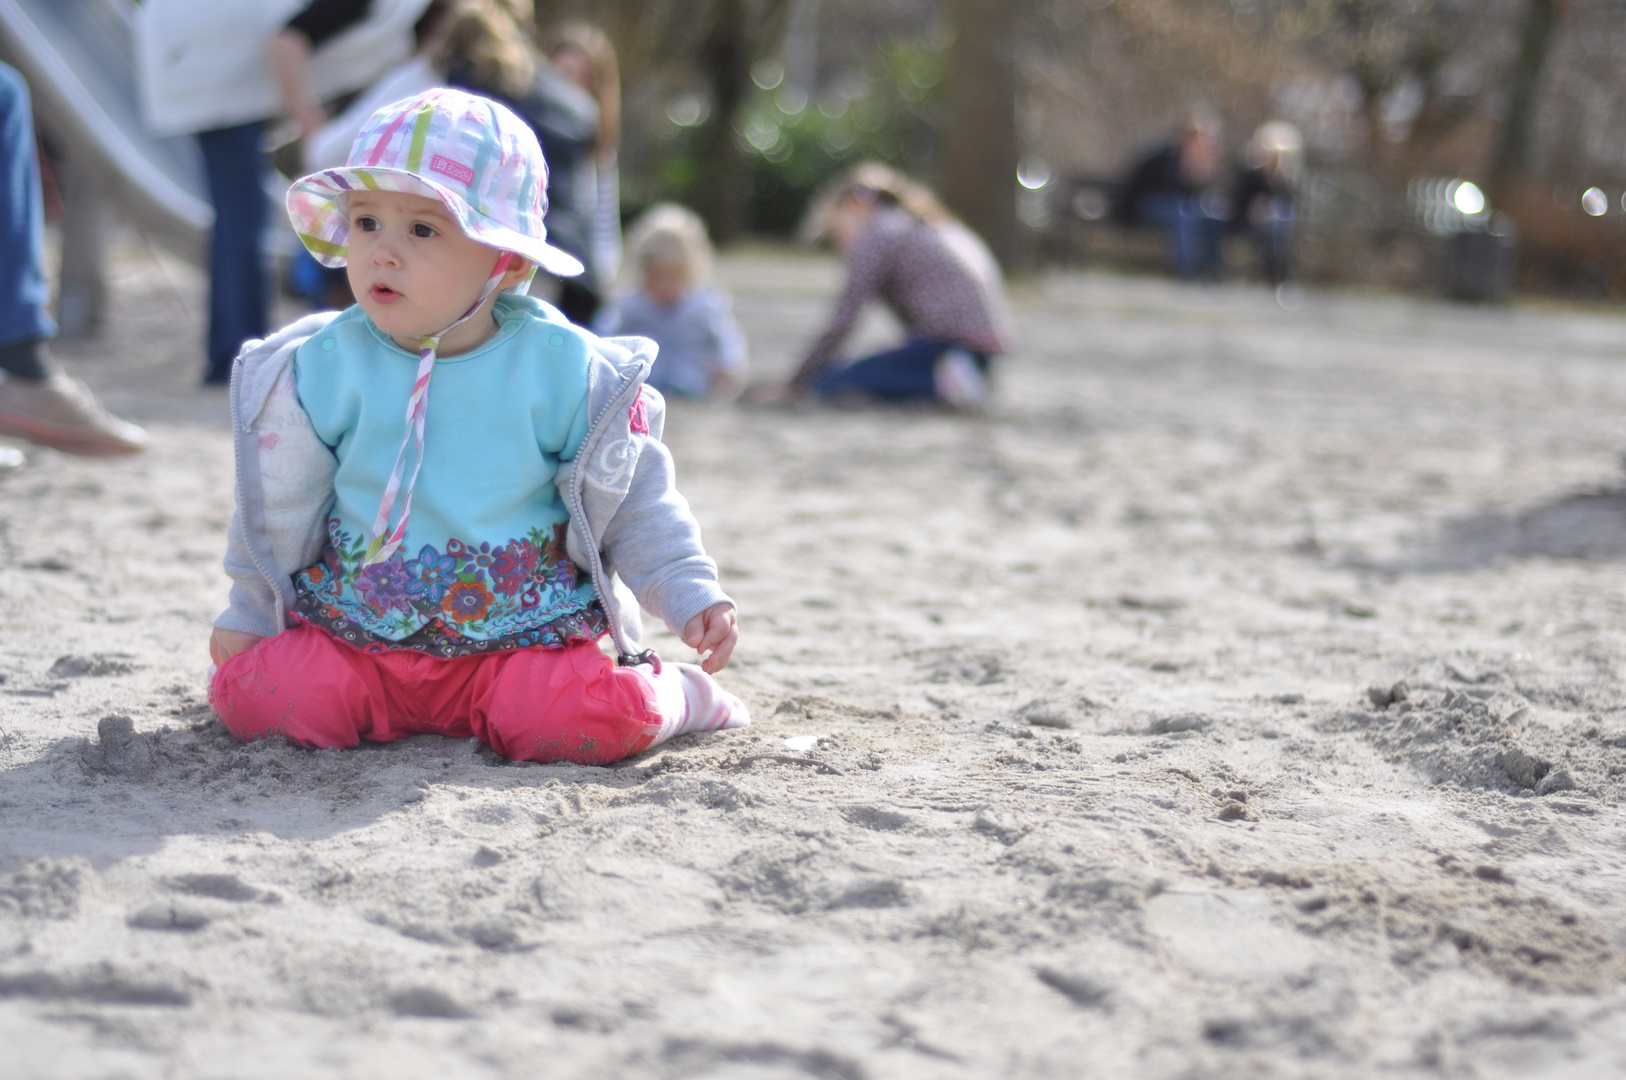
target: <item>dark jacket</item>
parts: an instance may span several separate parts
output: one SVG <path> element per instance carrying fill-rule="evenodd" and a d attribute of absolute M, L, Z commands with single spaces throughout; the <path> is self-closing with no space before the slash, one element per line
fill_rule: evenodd
<path fill-rule="evenodd" d="M 1146 196 L 1156 194 L 1195 194 L 1194 190 L 1183 175 L 1179 146 L 1174 143 L 1165 143 L 1155 148 L 1137 162 L 1120 186 L 1113 216 L 1119 222 L 1129 224 L 1139 221 L 1139 205 Z"/>
<path fill-rule="evenodd" d="M 590 243 L 590 211 L 595 194 L 589 169 L 600 125 L 597 105 L 590 95 L 543 61 L 528 91 L 516 99 L 480 83 L 466 65 L 454 64 L 447 73 L 447 85 L 489 97 L 512 110 L 529 124 L 539 140 L 548 168 L 548 208 L 544 220 L 549 243 L 577 258 L 587 269 L 581 280 L 591 282 L 595 276 Z"/>
<path fill-rule="evenodd" d="M 1256 206 L 1269 210 L 1270 203 L 1278 203 L 1290 209 L 1295 200 L 1294 188 L 1290 181 L 1279 175 L 1274 178 L 1262 168 L 1249 166 L 1239 172 L 1231 194 L 1231 227 L 1239 232 L 1253 228 L 1257 221 Z"/>

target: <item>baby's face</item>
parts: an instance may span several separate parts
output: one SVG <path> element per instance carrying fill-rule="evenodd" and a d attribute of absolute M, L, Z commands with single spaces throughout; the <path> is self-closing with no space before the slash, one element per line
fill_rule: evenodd
<path fill-rule="evenodd" d="M 351 194 L 348 210 L 350 229 L 346 276 L 364 312 L 403 348 L 416 353 L 423 337 L 443 330 L 466 312 L 478 299 L 499 255 L 498 250 L 467 237 L 442 203 L 434 198 L 397 192 L 359 191 Z M 472 319 L 442 340 L 440 353 L 448 356 L 475 346 L 492 333 L 489 319 Z"/>
<path fill-rule="evenodd" d="M 644 291 L 653 299 L 661 304 L 669 307 L 677 303 L 689 289 L 688 271 L 683 266 L 657 262 L 644 263 L 643 270 Z"/>

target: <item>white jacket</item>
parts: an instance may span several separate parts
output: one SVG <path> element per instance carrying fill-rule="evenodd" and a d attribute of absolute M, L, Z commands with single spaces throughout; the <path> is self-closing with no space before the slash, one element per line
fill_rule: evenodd
<path fill-rule="evenodd" d="M 426 57 L 420 55 L 389 71 L 364 91 L 342 112 L 307 139 L 304 149 L 304 168 L 310 172 L 343 167 L 347 162 L 352 145 L 372 116 L 378 109 L 443 85 L 445 80 Z"/>
<path fill-rule="evenodd" d="M 163 136 L 191 133 L 266 119 L 284 112 L 284 103 L 267 55 L 268 41 L 308 4 L 308 0 L 146 0 L 136 8 L 136 63 L 144 116 L 153 133 Z M 429 0 L 373 0 L 368 17 L 313 52 L 310 71 L 311 91 L 319 101 L 369 85 L 378 75 L 409 57 L 413 49 L 411 28 L 427 6 Z"/>

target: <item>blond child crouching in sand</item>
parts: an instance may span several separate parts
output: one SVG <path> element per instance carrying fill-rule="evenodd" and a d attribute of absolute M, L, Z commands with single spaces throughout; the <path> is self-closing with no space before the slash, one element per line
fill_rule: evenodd
<path fill-rule="evenodd" d="M 358 304 L 342 313 L 313 315 L 242 351 L 231 380 L 238 490 L 225 567 L 233 580 L 230 606 L 214 622 L 210 703 L 227 728 L 244 740 L 279 734 L 304 747 L 342 747 L 429 732 L 478 739 L 511 759 L 607 764 L 682 733 L 745 726 L 748 711 L 710 677 L 726 665 L 738 638 L 733 602 L 723 593 L 661 443 L 664 403 L 645 383 L 653 347 L 641 339 L 603 340 L 572 325 L 548 305 L 517 293 L 539 266 L 554 274 L 580 273 L 578 261 L 545 243 L 546 166 L 533 132 L 503 106 L 459 91 L 434 90 L 378 111 L 357 139 L 347 166 L 305 177 L 288 192 L 289 213 L 309 250 L 326 265 L 344 265 Z M 667 663 L 640 647 L 639 603 L 705 656 L 702 665 Z M 607 633 L 619 658 L 614 662 L 597 645 Z"/>
<path fill-rule="evenodd" d="M 742 387 L 747 363 L 746 343 L 730 311 L 729 297 L 711 282 L 711 246 L 702 220 L 690 210 L 673 204 L 659 204 L 644 213 L 630 232 L 630 246 L 640 274 L 640 288 L 615 298 L 596 318 L 595 327 L 600 333 L 635 335 L 653 339 L 659 348 L 649 382 L 663 394 L 690 397 L 734 397 Z"/>

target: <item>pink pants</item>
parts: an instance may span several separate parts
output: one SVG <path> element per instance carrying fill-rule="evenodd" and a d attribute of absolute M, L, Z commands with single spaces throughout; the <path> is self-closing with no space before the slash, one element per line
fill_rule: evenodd
<path fill-rule="evenodd" d="M 300 623 L 227 660 L 218 670 L 208 691 L 211 707 L 230 731 L 245 742 L 278 734 L 306 748 L 355 747 L 361 739 L 383 742 L 427 732 L 458 738 L 476 737 L 504 757 L 542 762 L 561 759 L 589 765 L 606 765 L 648 747 L 662 722 L 653 686 L 636 671 L 618 667 L 593 644 L 517 650 L 446 660 L 407 650 L 366 652 L 341 641 L 323 629 Z"/>

